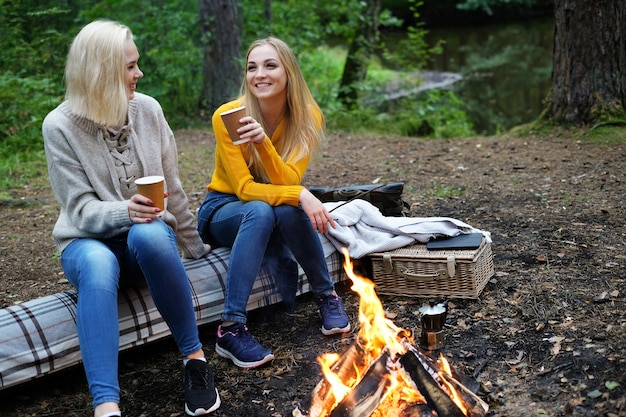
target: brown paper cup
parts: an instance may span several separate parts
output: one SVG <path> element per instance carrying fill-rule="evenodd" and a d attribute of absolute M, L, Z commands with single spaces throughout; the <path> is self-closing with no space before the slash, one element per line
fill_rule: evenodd
<path fill-rule="evenodd" d="M 135 181 L 138 193 L 152 200 L 154 204 L 154 207 L 158 207 L 163 211 L 165 210 L 164 187 L 164 176 L 148 176 L 140 178 Z"/>
<path fill-rule="evenodd" d="M 251 139 L 241 139 L 237 131 L 243 124 L 239 123 L 239 119 L 245 117 L 245 105 L 228 111 L 220 114 L 234 145 L 237 145 L 249 142 Z"/>

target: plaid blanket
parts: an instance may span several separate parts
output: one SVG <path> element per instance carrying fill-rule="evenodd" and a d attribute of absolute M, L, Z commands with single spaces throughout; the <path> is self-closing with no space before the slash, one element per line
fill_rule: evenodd
<path fill-rule="evenodd" d="M 0 384 L 0 390 L 77 364 L 82 360 L 76 331 L 76 310 L 77 294 L 73 289 L 8 307 L 0 310 Z M 227 248 L 217 248 L 200 260 L 183 260 L 189 279 L 198 325 L 219 321 L 223 307 L 225 281 L 230 252 Z M 120 351 L 170 336 L 169 329 L 157 310 L 146 286 L 119 291 Z M 282 301 L 271 276 L 262 270 L 258 274 L 248 305 L 248 311 Z M 332 279 L 337 282 L 345 279 L 342 255 L 338 252 L 331 252 L 326 259 Z M 301 268 L 300 270 L 297 295 L 310 292 L 310 286 Z"/>

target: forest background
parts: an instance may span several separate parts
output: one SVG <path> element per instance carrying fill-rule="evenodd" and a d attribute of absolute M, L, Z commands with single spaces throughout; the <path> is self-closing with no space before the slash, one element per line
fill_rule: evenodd
<path fill-rule="evenodd" d="M 209 125 L 211 113 L 219 104 L 237 95 L 242 72 L 224 70 L 224 61 L 234 68 L 243 68 L 242 57 L 251 40 L 271 34 L 284 38 L 296 52 L 315 97 L 326 114 L 330 131 L 361 131 L 392 135 L 439 137 L 464 137 L 476 134 L 467 116 L 465 104 L 451 91 L 436 89 L 395 102 L 377 100 L 390 88 L 410 90 L 425 80 L 415 76 L 431 57 L 445 47 L 443 43 L 426 44 L 425 37 L 429 26 L 472 23 L 488 23 L 553 14 L 554 2 L 550 0 L 450 0 L 441 2 L 352 0 L 305 2 L 289 1 L 181 0 L 150 2 L 123 0 L 88 1 L 4 1 L 0 6 L 0 85 L 0 192 L 45 180 L 45 166 L 40 128 L 44 116 L 64 98 L 63 70 L 69 42 L 83 25 L 97 18 L 110 18 L 129 25 L 135 34 L 146 76 L 142 81 L 142 91 L 158 99 L 174 129 Z M 386 31 L 401 31 L 407 34 L 397 44 L 384 45 L 379 34 Z M 230 43 L 230 51 L 223 46 Z"/>
<path fill-rule="evenodd" d="M 329 131 L 369 132 L 390 135 L 430 137 L 467 137 L 477 133 L 468 117 L 466 104 L 449 89 L 432 89 L 396 100 L 387 100 L 389 90 L 413 90 L 425 81 L 419 74 L 431 58 L 446 48 L 443 42 L 425 40 L 429 28 L 440 25 L 488 24 L 543 15 L 555 18 L 552 88 L 546 92 L 546 112 L 537 120 L 572 126 L 623 125 L 626 92 L 626 3 L 607 0 L 595 2 L 556 0 L 446 0 L 435 2 L 416 0 L 349 0 L 302 2 L 291 0 L 182 0 L 139 2 L 130 0 L 78 1 L 46 0 L 0 0 L 0 133 L 0 193 L 45 181 L 45 167 L 40 126 L 45 115 L 63 99 L 63 69 L 69 43 L 83 25 L 97 18 L 115 19 L 132 27 L 147 75 L 142 81 L 142 91 L 160 100 L 173 129 L 209 125 L 212 110 L 237 95 L 243 71 L 243 53 L 252 40 L 274 34 L 288 42 L 296 53 L 314 95 L 327 117 Z M 405 35 L 386 46 L 380 34 L 395 31 Z M 496 56 L 479 63 L 483 72 L 501 64 Z"/>

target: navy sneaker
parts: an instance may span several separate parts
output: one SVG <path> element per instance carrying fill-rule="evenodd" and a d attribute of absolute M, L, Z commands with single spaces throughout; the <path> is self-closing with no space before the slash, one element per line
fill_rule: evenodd
<path fill-rule="evenodd" d="M 218 329 L 216 347 L 216 352 L 219 356 L 233 360 L 234 364 L 242 368 L 251 368 L 259 366 L 273 360 L 274 356 L 271 350 L 264 347 L 253 338 L 245 324 L 240 323 L 235 325 L 224 328 L 220 325 Z"/>
<path fill-rule="evenodd" d="M 213 375 L 206 361 L 195 359 L 190 359 L 185 366 L 183 380 L 184 384 L 185 412 L 191 416 L 198 416 L 208 414 L 216 410 L 220 405 L 220 397 L 214 385 Z"/>
<path fill-rule="evenodd" d="M 322 320 L 321 332 L 325 335 L 333 335 L 333 334 L 349 332 L 351 328 L 349 319 L 345 311 L 342 300 L 339 296 L 333 294 L 324 298 L 320 298 L 317 303 Z"/>

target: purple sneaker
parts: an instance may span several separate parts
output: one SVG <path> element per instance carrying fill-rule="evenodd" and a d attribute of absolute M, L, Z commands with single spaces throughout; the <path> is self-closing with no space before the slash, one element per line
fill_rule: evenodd
<path fill-rule="evenodd" d="M 321 332 L 325 335 L 331 335 L 339 333 L 345 333 L 350 331 L 351 327 L 349 319 L 345 311 L 342 300 L 339 296 L 333 294 L 324 298 L 320 298 L 317 303 L 322 320 Z"/>
<path fill-rule="evenodd" d="M 274 356 L 271 350 L 264 347 L 255 340 L 248 330 L 245 324 L 240 323 L 235 325 L 224 328 L 220 325 L 217 332 L 216 353 L 220 356 L 226 358 L 231 359 L 235 365 L 244 368 L 251 368 L 259 366 L 273 360 Z"/>

